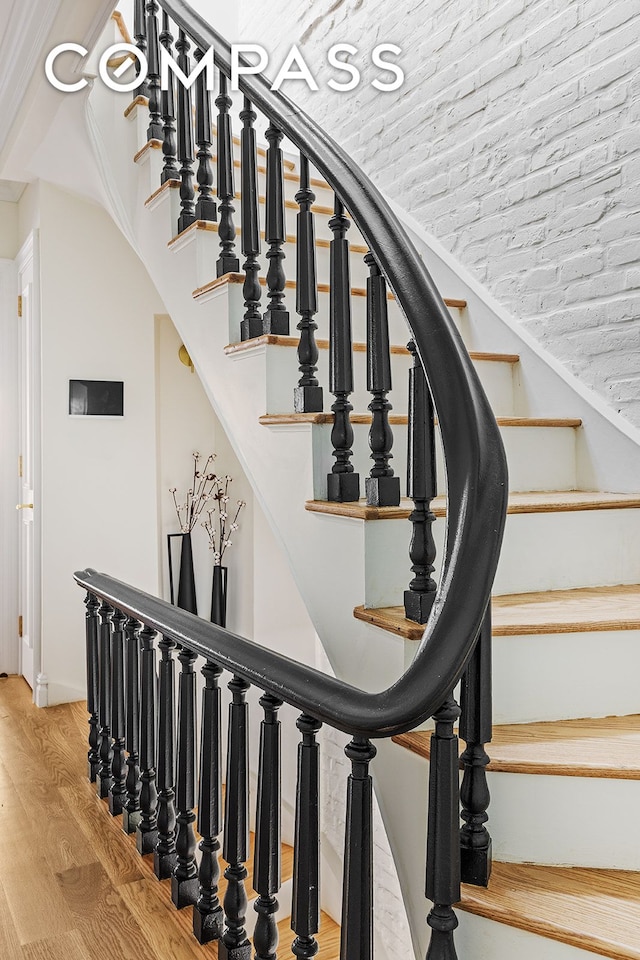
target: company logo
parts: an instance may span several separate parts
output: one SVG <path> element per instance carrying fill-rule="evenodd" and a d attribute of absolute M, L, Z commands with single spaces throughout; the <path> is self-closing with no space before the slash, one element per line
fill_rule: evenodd
<path fill-rule="evenodd" d="M 131 92 L 140 87 L 148 78 L 148 61 L 144 53 L 133 44 L 118 43 L 105 50 L 100 59 L 98 70 L 102 82 L 111 89 L 120 92 Z M 191 88 L 199 76 L 204 72 L 208 91 L 214 90 L 215 76 L 214 53 L 211 47 L 187 76 L 166 49 L 160 48 L 160 79 L 162 91 L 169 89 L 171 73 L 187 90 Z M 401 55 L 401 48 L 391 43 L 380 43 L 371 51 L 371 63 L 377 72 L 370 85 L 380 91 L 391 92 L 403 86 L 405 76 L 401 66 L 386 57 Z M 362 81 L 361 70 L 346 58 L 358 55 L 358 49 L 348 42 L 332 45 L 327 54 L 329 67 L 348 78 L 337 79 L 333 77 L 326 82 L 329 87 L 337 92 L 348 92 L 357 88 Z M 257 44 L 233 44 L 231 48 L 231 90 L 239 90 L 239 78 L 244 75 L 261 75 L 269 65 L 269 56 L 265 48 Z M 314 75 L 297 46 L 293 45 L 270 85 L 271 90 L 278 91 L 286 81 L 302 81 L 313 91 L 320 89 Z M 74 82 L 64 82 L 57 77 L 55 69 L 57 58 L 66 53 L 78 54 L 83 60 L 89 53 L 82 45 L 70 42 L 57 45 L 48 55 L 45 64 L 46 77 L 53 87 L 64 92 L 76 92 L 87 86 L 88 80 L 84 77 Z M 121 80 L 135 63 L 136 69 L 133 79 Z M 113 70 L 108 64 L 117 58 L 119 63 Z"/>

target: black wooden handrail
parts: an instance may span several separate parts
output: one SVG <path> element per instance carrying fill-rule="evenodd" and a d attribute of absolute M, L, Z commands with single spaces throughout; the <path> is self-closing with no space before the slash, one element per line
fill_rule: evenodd
<path fill-rule="evenodd" d="M 430 275 L 386 201 L 365 174 L 355 166 L 338 144 L 285 95 L 271 90 L 269 81 L 258 74 L 239 78 L 240 91 L 296 145 L 332 187 L 353 218 L 387 280 L 407 320 L 428 382 L 439 419 L 447 471 L 448 527 L 443 570 L 432 612 L 415 658 L 403 676 L 384 692 L 370 694 L 266 649 L 107 576 L 88 570 L 75 575 L 80 586 L 179 643 L 310 715 L 352 735 L 388 737 L 415 727 L 439 709 L 461 674 L 472 651 L 488 602 L 499 555 L 506 514 L 508 468 L 497 424 L 465 346 Z M 215 64 L 226 77 L 231 77 L 231 49 L 224 39 L 183 0 L 163 0 L 162 7 L 201 50 L 213 47 Z"/>

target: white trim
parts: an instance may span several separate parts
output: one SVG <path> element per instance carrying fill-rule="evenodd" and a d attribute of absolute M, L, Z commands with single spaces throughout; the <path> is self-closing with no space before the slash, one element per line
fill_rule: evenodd
<path fill-rule="evenodd" d="M 34 560 L 33 571 L 33 641 L 32 661 L 33 665 L 33 700 L 40 706 L 47 706 L 46 685 L 40 682 L 41 677 L 46 681 L 42 667 L 43 660 L 42 637 L 42 520 L 43 505 L 42 492 L 42 438 L 41 434 L 42 412 L 41 367 L 41 328 L 39 230 L 35 229 L 28 237 L 16 258 L 18 285 L 20 289 L 22 275 L 29 272 L 31 276 L 31 291 L 30 320 L 32 327 L 32 355 L 30 359 L 32 371 L 33 395 L 32 399 L 33 419 L 32 427 L 33 441 L 32 481 L 34 502 L 33 537 Z"/>
<path fill-rule="evenodd" d="M 2 444 L 0 452 L 0 670 L 14 675 L 18 670 L 18 571 L 17 566 L 18 544 L 18 528 L 15 506 L 18 501 L 18 334 L 17 301 L 18 289 L 16 264 L 12 260 L 0 259 L 0 435 Z"/>

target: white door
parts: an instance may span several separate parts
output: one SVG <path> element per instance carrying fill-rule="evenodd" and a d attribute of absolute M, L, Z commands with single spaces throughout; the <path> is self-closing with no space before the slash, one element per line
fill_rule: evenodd
<path fill-rule="evenodd" d="M 40 354 L 39 315 L 34 265 L 34 237 L 18 257 L 19 281 L 19 450 L 19 500 L 16 505 L 18 525 L 18 567 L 20 672 L 34 691 L 40 674 L 40 526 L 38 514 L 39 429 L 40 377 Z"/>

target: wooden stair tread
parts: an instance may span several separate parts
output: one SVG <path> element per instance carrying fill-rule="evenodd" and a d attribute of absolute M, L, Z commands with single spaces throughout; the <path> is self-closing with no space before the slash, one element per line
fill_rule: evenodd
<path fill-rule="evenodd" d="M 493 738 L 486 750 L 491 759 L 488 769 L 495 772 L 633 780 L 640 780 L 640 714 L 622 717 L 536 722 L 532 723 L 496 725 L 493 731 Z M 429 757 L 431 731 L 414 731 L 393 738 L 395 742 L 425 758 Z"/>
<path fill-rule="evenodd" d="M 319 951 L 317 955 L 320 960 L 340 960 L 340 939 L 341 927 L 328 915 L 322 910 L 320 920 L 320 930 L 316 938 L 319 944 Z M 291 945 L 295 936 L 291 929 L 291 922 L 289 918 L 285 918 L 278 923 L 279 941 L 277 951 L 277 960 L 292 960 Z"/>
<path fill-rule="evenodd" d="M 460 907 L 468 912 L 481 916 L 617 960 L 640 960 L 640 873 L 614 870 L 544 866 L 532 864 L 494 863 L 489 888 L 464 885 Z"/>
<path fill-rule="evenodd" d="M 516 492 L 509 495 L 508 514 L 568 512 L 591 510 L 620 509 L 640 508 L 640 494 L 620 494 L 585 491 L 538 491 L 533 492 Z M 305 509 L 311 512 L 348 517 L 361 520 L 408 519 L 413 507 L 413 502 L 407 498 L 403 498 L 399 507 L 374 507 L 367 504 L 365 499 L 349 503 L 338 503 L 321 500 L 310 500 L 306 502 Z M 431 502 L 431 508 L 437 518 L 446 516 L 446 498 L 438 497 Z"/>
<path fill-rule="evenodd" d="M 334 414 L 329 412 L 315 413 L 265 414 L 258 419 L 262 425 L 291 425 L 299 423 L 326 424 L 334 424 Z M 508 417 L 497 417 L 496 421 L 500 427 L 515 427 L 576 428 L 582 425 L 581 419 Z M 372 414 L 351 413 L 349 419 L 352 424 L 372 424 Z M 391 425 L 408 425 L 408 415 L 395 415 L 391 414 L 388 419 Z"/>
<path fill-rule="evenodd" d="M 287 336 L 271 334 L 265 334 L 259 337 L 227 345 L 225 349 L 225 355 L 232 355 L 248 351 L 256 347 L 267 346 L 274 346 L 292 348 L 297 348 L 300 338 L 293 336 Z M 520 358 L 518 354 L 504 354 L 492 352 L 472 351 L 468 354 L 472 360 L 480 361 L 501 362 L 512 364 L 518 363 Z M 411 356 L 405 345 L 394 344 L 389 347 L 392 354 Z M 352 344 L 353 352 L 366 352 L 366 343 L 357 341 Z M 319 350 L 329 349 L 329 340 L 320 338 L 315 340 Z M 445 299 L 444 303 L 450 306 L 463 302 Z"/>
<path fill-rule="evenodd" d="M 218 277 L 193 291 L 192 296 L 196 299 L 226 284 L 244 284 L 246 276 L 242 273 L 228 273 Z M 451 308 L 463 309 L 466 305 L 466 300 L 448 299 L 443 302 Z M 366 288 L 351 287 L 351 296 L 366 298 Z M 317 283 L 317 289 L 319 293 L 330 293 L 330 285 L 325 283 Z M 285 284 L 286 289 L 296 289 L 296 282 L 288 279 Z M 259 277 L 260 284 L 266 287 L 266 277 Z M 394 302 L 395 298 L 392 293 L 388 293 L 388 299 Z M 152 198 L 149 198 L 148 204 Z"/>
<path fill-rule="evenodd" d="M 492 636 L 506 636 L 624 630 L 640 630 L 640 585 L 619 585 L 610 587 L 584 588 L 492 597 Z M 372 608 L 357 606 L 354 611 L 355 617 L 409 640 L 420 641 L 425 626 L 405 619 L 403 606 Z"/>
<path fill-rule="evenodd" d="M 167 244 L 170 249 L 191 234 L 198 231 L 204 231 L 217 232 L 219 223 L 215 222 L 202 220 L 196 220 L 195 222 L 171 239 Z M 350 253 L 365 255 L 369 248 L 360 244 L 356 244 L 350 243 L 349 247 Z M 315 237 L 315 247 L 329 249 L 331 241 L 323 238 Z M 163 189 L 172 189 L 165 184 L 151 195 L 145 203 L 147 204 L 153 200 Z M 296 236 L 289 233 L 286 237 L 286 243 L 296 245 Z M 241 227 L 236 227 L 236 235 L 240 236 L 242 232 Z M 265 232 L 261 231 L 260 237 L 265 241 Z M 179 187 L 179 183 L 175 181 L 166 181 L 167 184 L 176 183 Z M 238 276 L 236 273 L 228 276 Z"/>

